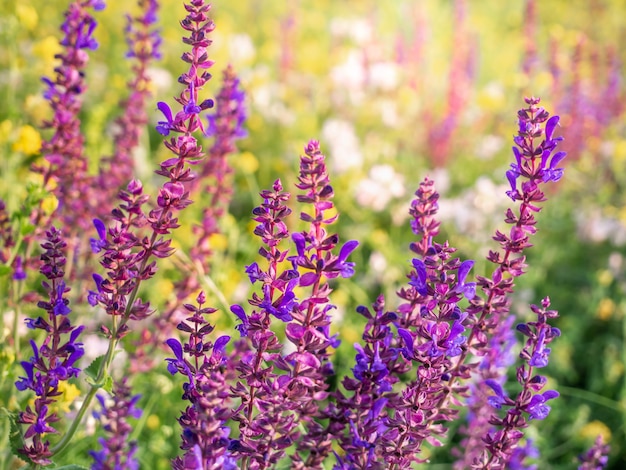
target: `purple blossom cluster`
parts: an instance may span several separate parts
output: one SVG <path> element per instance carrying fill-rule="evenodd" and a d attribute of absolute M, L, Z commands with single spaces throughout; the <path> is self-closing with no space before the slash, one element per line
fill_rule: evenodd
<path fill-rule="evenodd" d="M 226 424 L 231 415 L 229 404 L 229 394 L 224 373 L 226 358 L 225 348 L 230 339 L 226 334 L 211 342 L 207 337 L 215 328 L 204 318 L 217 310 L 203 305 L 206 301 L 205 293 L 201 292 L 196 299 L 198 307 L 185 303 L 185 309 L 192 314 L 178 325 L 178 329 L 189 337 L 183 346 L 177 339 L 168 339 L 167 344 L 174 354 L 174 358 L 167 359 L 170 374 L 182 374 L 188 379 L 183 388 L 184 392 L 182 399 L 191 402 L 178 420 L 183 429 L 181 449 L 185 451 L 184 455 L 175 459 L 172 468 L 180 470 L 191 469 L 205 469 L 209 470 L 228 469 L 234 470 L 236 466 L 229 452 L 229 437 L 230 430 Z"/>
<path fill-rule="evenodd" d="M 56 401 L 61 394 L 60 387 L 62 383 L 77 377 L 80 372 L 76 362 L 84 355 L 83 345 L 78 339 L 85 326 L 73 326 L 69 315 L 71 311 L 67 294 L 70 289 L 65 283 L 66 245 L 59 230 L 52 228 L 46 232 L 46 240 L 41 246 L 44 251 L 41 257 L 42 264 L 39 272 L 47 279 L 42 283 L 48 298 L 38 302 L 38 307 L 45 311 L 45 315 L 27 319 L 26 324 L 29 329 L 45 331 L 45 338 L 39 346 L 32 338 L 30 342 L 34 355 L 27 361 L 20 362 L 26 374 L 14 384 L 19 391 L 31 390 L 35 393 L 34 406 L 28 405 L 18 416 L 17 423 L 28 425 L 24 434 L 24 444 L 18 452 L 29 461 L 38 465 L 49 465 L 52 453 L 46 435 L 58 432 L 52 425 L 60 419 L 56 410 Z"/>
<path fill-rule="evenodd" d="M 97 23 L 89 10 L 101 10 L 106 6 L 103 0 L 75 0 L 69 6 L 61 30 L 64 36 L 60 43 L 64 51 L 56 56 L 62 61 L 55 69 L 55 79 L 44 77 L 43 81 L 47 88 L 44 94 L 53 111 L 53 118 L 43 123 L 44 128 L 52 129 L 54 133 L 42 146 L 42 153 L 48 163 L 47 167 L 35 168 L 43 174 L 45 186 L 51 181 L 54 188 L 54 193 L 59 202 L 58 214 L 66 226 L 87 229 L 91 211 L 90 201 L 93 201 L 87 159 L 84 153 L 84 138 L 81 131 L 79 114 L 83 103 L 82 96 L 86 90 L 85 72 L 89 59 L 88 51 L 97 49 L 98 44 L 94 37 L 94 33 Z"/>
<path fill-rule="evenodd" d="M 162 58 L 159 49 L 162 41 L 159 30 L 155 27 L 159 5 L 157 0 L 138 0 L 139 15 L 127 15 L 125 33 L 128 46 L 127 58 L 133 59 L 132 77 L 127 84 L 130 94 L 118 105 L 124 113 L 115 120 L 116 131 L 114 135 L 114 154 L 101 159 L 96 183 L 99 190 L 94 194 L 99 198 L 92 214 L 107 221 L 111 213 L 110 201 L 115 199 L 118 190 L 126 186 L 134 175 L 133 151 L 138 145 L 143 130 L 148 121 L 145 107 L 150 96 L 150 84 L 149 69 L 151 62 Z"/>
<path fill-rule="evenodd" d="M 334 363 L 340 342 L 333 330 L 333 287 L 355 274 L 355 262 L 349 260 L 360 244 L 355 240 L 344 241 L 331 229 L 338 216 L 326 160 L 318 141 L 309 140 L 300 159 L 295 202 L 279 178 L 259 195 L 263 201 L 252 212 L 255 236 L 260 240 L 259 259 L 244 267 L 253 290 L 247 302 L 229 305 L 240 338 L 235 342 L 208 318 L 218 311 L 209 305 L 198 279 L 208 271 L 212 253 L 209 241 L 228 208 L 232 187 L 227 156 L 236 150 L 235 141 L 245 136 L 245 95 L 233 68 L 227 67 L 217 100 L 202 99 L 201 91 L 211 78 L 209 52 L 214 25 L 205 0 L 188 0 L 181 26 L 185 31 L 183 60 L 189 67 L 177 80 L 184 86 L 174 109 L 161 100 L 156 106 L 163 116 L 156 127 L 171 155 L 155 173 L 165 179 L 152 199 L 134 173 L 130 156 L 145 125 L 149 61 L 160 58 L 156 0 L 138 0 L 141 14 L 129 18 L 126 31 L 134 73 L 118 124 L 125 129 L 114 137 L 115 149 L 96 178 L 88 175 L 79 118 L 88 50 L 96 49 L 95 21 L 87 11 L 105 7 L 101 0 L 72 1 L 63 28 L 62 52 L 55 80 L 44 79 L 54 118 L 45 125 L 54 131 L 43 152 L 50 166 L 43 171 L 45 183 L 54 180 L 60 209 L 50 218 L 73 228 L 74 242 L 88 213 L 96 233 L 90 240 L 91 253 L 99 255 L 99 265 L 90 273 L 96 288 L 87 292 L 86 303 L 107 315 L 99 330 L 108 341 L 107 352 L 84 371 L 90 386 L 75 416 L 54 447 L 46 436 L 59 433 L 58 401 L 63 384 L 80 376 L 78 361 L 85 353 L 79 337 L 87 326 L 72 326 L 66 280 L 67 252 L 79 253 L 78 245 L 69 246 L 56 228 L 46 230 L 40 271 L 46 298 L 37 304 L 46 314 L 25 320 L 29 330 L 43 330 L 43 341 L 30 340 L 33 356 L 21 364 L 25 374 L 14 385 L 20 393 L 29 390 L 36 396 L 14 420 L 25 429 L 17 452 L 34 467 L 44 466 L 68 446 L 95 396 L 101 407 L 93 413 L 102 427 L 101 450 L 92 450 L 93 469 L 139 468 L 137 442 L 131 440 L 132 423 L 142 412 L 126 378 L 113 383 L 110 370 L 116 352 L 131 332 L 131 322 L 156 319 L 140 333 L 140 348 L 127 348 L 136 363 L 165 345 L 169 355 L 163 368 L 173 376 L 183 376 L 182 399 L 186 406 L 178 418 L 181 455 L 172 459 L 172 469 L 259 470 L 289 465 L 292 469 L 377 470 L 400 470 L 428 461 L 424 448 L 444 445 L 452 422 L 465 418 L 460 431 L 462 445 L 452 451 L 457 469 L 537 468 L 529 461 L 539 454 L 524 432 L 531 422 L 547 419 L 558 392 L 548 387 L 548 378 L 537 371 L 548 367 L 552 343 L 562 332 L 548 323 L 558 316 L 547 297 L 530 307 L 536 319 L 518 325 L 510 304 L 516 281 L 527 269 L 525 253 L 537 228 L 536 216 L 546 198 L 541 185 L 560 180 L 565 152 L 555 150 L 563 138 L 555 135 L 560 117 L 549 115 L 537 98 L 526 98 L 527 107 L 519 111 L 506 195 L 520 207 L 505 211 L 508 233 L 498 230 L 493 237 L 501 251 L 490 251 L 487 259 L 495 267 L 490 277 L 471 274 L 476 262 L 462 259 L 448 241 L 439 242 L 439 195 L 428 177 L 419 185 L 409 209 L 410 227 L 416 238 L 409 246 L 412 258 L 406 269 L 406 284 L 397 290 L 398 305 L 390 308 L 383 294 L 355 311 L 366 321 L 360 341 L 354 344 L 354 362 L 347 376 L 338 376 Z M 179 214 L 192 203 L 191 193 L 200 189 L 211 199 L 194 231 L 199 243 L 190 250 L 190 268 L 176 284 L 174 297 L 161 313 L 152 305 L 154 290 L 140 288 L 157 274 L 158 261 L 174 254 L 172 234 L 182 224 Z M 13 282 L 24 281 L 26 260 L 14 250 L 17 244 L 4 203 L 0 201 L 0 261 L 11 266 Z M 605 467 L 609 449 L 599 440 L 581 459 L 581 469 Z M 445 144 L 456 124 L 452 118 L 463 105 L 465 97 L 451 92 L 448 123 L 441 127 Z M 523 337 L 515 385 L 507 383 L 507 372 L 514 363 L 515 333 Z M 198 136 L 215 138 L 209 152 L 204 152 Z M 458 23 L 464 24 L 464 1 L 455 3 Z M 32 217 L 43 226 L 48 222 L 39 210 Z M 295 206 L 300 209 L 299 220 L 291 220 Z M 103 388 L 113 392 L 109 398 L 97 393 Z M 185 317 L 169 328 L 182 309 Z M 465 50 L 455 61 L 468 61 Z M 527 50 L 529 68 L 534 51 Z"/>
<path fill-rule="evenodd" d="M 136 406 L 141 396 L 137 395 L 131 396 L 131 389 L 126 383 L 126 379 L 115 384 L 110 400 L 100 393 L 97 397 L 101 410 L 93 412 L 94 417 L 102 423 L 106 436 L 98 439 L 103 449 L 96 451 L 89 451 L 94 461 L 91 470 L 98 470 L 121 469 L 136 470 L 140 468 L 135 456 L 137 449 L 137 441 L 129 439 L 133 428 L 127 419 L 132 418 L 137 419 L 141 417 L 143 411 Z"/>

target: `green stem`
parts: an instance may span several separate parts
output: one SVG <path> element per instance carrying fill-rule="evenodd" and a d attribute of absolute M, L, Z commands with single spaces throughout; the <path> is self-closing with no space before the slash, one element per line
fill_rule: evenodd
<path fill-rule="evenodd" d="M 557 388 L 562 395 L 574 397 L 608 408 L 621 413 L 625 413 L 626 407 L 615 400 L 610 399 L 589 391 L 577 388 L 560 385 Z"/>
<path fill-rule="evenodd" d="M 51 449 L 52 454 L 55 455 L 61 453 L 69 445 L 85 414 L 98 390 L 102 387 L 102 383 L 112 361 L 118 340 L 112 335 L 105 358 L 101 365 L 96 379 L 94 384 L 92 384 L 79 410 L 70 427 L 59 442 Z"/>

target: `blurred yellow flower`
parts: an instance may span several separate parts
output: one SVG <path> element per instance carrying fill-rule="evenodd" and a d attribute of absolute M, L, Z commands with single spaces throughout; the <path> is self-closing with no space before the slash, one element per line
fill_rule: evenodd
<path fill-rule="evenodd" d="M 50 108 L 46 99 L 41 95 L 39 94 L 27 95 L 25 102 L 24 109 L 28 114 L 29 118 L 33 121 L 40 122 L 44 120 L 50 112 Z"/>
<path fill-rule="evenodd" d="M 613 315 L 615 311 L 615 304 L 613 300 L 608 298 L 603 298 L 600 302 L 596 311 L 596 316 L 602 320 L 606 320 L 610 319 Z"/>
<path fill-rule="evenodd" d="M 18 131 L 17 139 L 12 146 L 13 151 L 17 152 L 21 152 L 27 155 L 32 155 L 37 154 L 40 152 L 42 140 L 40 135 L 31 125 L 23 125 Z"/>
<path fill-rule="evenodd" d="M 253 174 L 258 170 L 259 166 L 259 162 L 256 156 L 250 152 L 244 152 L 234 159 L 235 165 L 244 173 L 249 174 Z"/>
<path fill-rule="evenodd" d="M 209 243 L 212 248 L 221 251 L 226 249 L 228 245 L 228 240 L 226 236 L 221 233 L 214 233 L 209 238 Z"/>
<path fill-rule="evenodd" d="M 16 4 L 16 14 L 19 24 L 27 30 L 32 31 L 37 27 L 38 21 L 38 17 L 37 10 L 33 6 L 25 4 L 24 1 Z"/>
<path fill-rule="evenodd" d="M 608 426 L 604 423 L 600 421 L 595 420 L 588 423 L 580 430 L 580 436 L 585 439 L 594 440 L 598 435 L 602 435 L 604 443 L 609 443 L 611 439 L 611 431 Z"/>
<path fill-rule="evenodd" d="M 58 205 L 58 200 L 54 194 L 48 194 L 42 201 L 41 206 L 44 214 L 48 216 L 52 214 L 57 209 Z"/>
<path fill-rule="evenodd" d="M 61 394 L 56 402 L 59 407 L 63 412 L 68 413 L 70 410 L 70 406 L 74 403 L 75 399 L 81 395 L 80 390 L 73 384 L 68 383 L 63 381 L 59 381 L 58 389 Z"/>
<path fill-rule="evenodd" d="M 152 414 L 147 418 L 146 423 L 147 428 L 151 430 L 155 430 L 159 428 L 161 423 L 159 417 L 156 415 Z"/>
<path fill-rule="evenodd" d="M 619 140 L 615 145 L 613 153 L 613 158 L 615 163 L 621 163 L 625 161 L 626 159 L 626 140 Z"/>
<path fill-rule="evenodd" d="M 613 276 L 609 270 L 601 270 L 598 274 L 598 281 L 600 285 L 605 287 L 609 285 L 613 282 Z"/>
<path fill-rule="evenodd" d="M 13 125 L 11 121 L 7 120 L 3 120 L 5 121 L 0 122 L 0 143 L 3 143 L 8 141 L 10 136 L 13 129 Z"/>
<path fill-rule="evenodd" d="M 172 280 L 160 278 L 162 279 L 157 280 L 154 288 L 154 292 L 158 292 L 160 299 L 167 299 L 173 291 L 174 287 Z"/>
<path fill-rule="evenodd" d="M 56 54 L 62 51 L 62 47 L 60 45 L 58 39 L 54 36 L 50 35 L 40 40 L 34 44 L 32 51 L 34 55 L 38 58 L 51 62 L 55 60 L 54 57 Z"/>

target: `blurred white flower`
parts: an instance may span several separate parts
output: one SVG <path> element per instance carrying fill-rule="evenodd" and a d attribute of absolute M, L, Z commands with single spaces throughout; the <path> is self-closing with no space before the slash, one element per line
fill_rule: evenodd
<path fill-rule="evenodd" d="M 472 187 L 466 190 L 456 198 L 440 198 L 439 203 L 439 217 L 442 222 L 453 221 L 458 231 L 471 238 L 478 243 L 488 243 L 495 228 L 502 223 L 503 216 L 507 206 L 507 198 L 497 197 L 504 194 L 507 188 L 503 185 L 496 185 L 488 178 L 482 175 Z"/>
<path fill-rule="evenodd" d="M 622 246 L 626 244 L 626 228 L 620 220 L 602 214 L 600 208 L 593 211 L 579 212 L 576 216 L 577 220 L 578 234 L 582 240 L 598 243 L 609 241 L 615 246 Z"/>
<path fill-rule="evenodd" d="M 273 120 L 284 125 L 291 125 L 295 120 L 295 115 L 284 103 L 282 99 L 282 89 L 279 84 L 274 83 L 264 84 L 253 89 L 251 96 L 253 105 L 265 118 Z"/>
<path fill-rule="evenodd" d="M 380 108 L 381 114 L 381 119 L 384 124 L 389 127 L 394 127 L 398 126 L 399 122 L 399 118 L 397 110 L 397 104 L 392 100 L 383 99 L 378 102 Z"/>
<path fill-rule="evenodd" d="M 366 79 L 366 72 L 364 66 L 363 59 L 361 51 L 353 50 L 348 55 L 344 62 L 332 68 L 330 72 L 331 80 L 338 86 L 349 90 L 352 92 L 358 90 L 362 90 Z"/>
<path fill-rule="evenodd" d="M 163 68 L 157 67 L 149 67 L 147 70 L 147 74 L 151 82 L 151 86 L 155 87 L 154 95 L 159 96 L 164 93 L 169 91 L 173 85 L 174 79 L 171 73 L 167 70 Z"/>
<path fill-rule="evenodd" d="M 386 259 L 382 253 L 378 251 L 373 251 L 370 256 L 369 263 L 370 270 L 375 273 L 380 273 L 384 272 L 387 268 L 388 264 Z"/>
<path fill-rule="evenodd" d="M 370 208 L 375 211 L 381 211 L 386 208 L 389 203 L 393 198 L 397 198 L 403 196 L 405 192 L 404 181 L 403 176 L 395 172 L 391 166 L 386 164 L 374 165 L 370 170 L 367 178 L 363 179 L 357 184 L 356 191 L 356 200 L 361 206 Z"/>
<path fill-rule="evenodd" d="M 363 45 L 372 40 L 373 31 L 371 23 L 367 20 L 358 18 L 357 19 L 335 18 L 330 21 L 330 31 L 332 35 L 339 38 L 343 38 L 347 37 L 352 39 L 357 45 Z"/>
<path fill-rule="evenodd" d="M 398 85 L 398 69 L 396 64 L 392 62 L 377 62 L 370 65 L 368 77 L 371 87 L 383 91 L 393 91 Z"/>
<path fill-rule="evenodd" d="M 228 38 L 228 45 L 230 56 L 230 60 L 235 63 L 248 62 L 254 59 L 256 52 L 253 42 L 250 36 L 246 34 L 234 34 Z"/>
<path fill-rule="evenodd" d="M 334 171 L 338 173 L 342 173 L 352 168 L 356 168 L 361 166 L 363 162 L 363 157 L 353 124 L 345 120 L 330 118 L 324 122 L 322 129 L 322 137 L 329 149 L 329 154 L 331 158 Z"/>
<path fill-rule="evenodd" d="M 505 145 L 505 139 L 499 136 L 493 135 L 488 135 L 481 139 L 476 147 L 475 152 L 476 156 L 481 159 L 486 160 L 492 159 Z"/>

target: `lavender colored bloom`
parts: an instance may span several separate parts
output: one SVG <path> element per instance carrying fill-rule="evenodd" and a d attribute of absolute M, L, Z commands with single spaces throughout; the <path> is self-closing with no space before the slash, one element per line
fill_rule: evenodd
<path fill-rule="evenodd" d="M 42 283 L 48 295 L 48 300 L 38 302 L 38 306 L 46 312 L 47 318 L 30 319 L 26 322 L 29 328 L 46 330 L 46 337 L 40 347 L 34 340 L 29 341 L 34 354 L 29 360 L 21 363 L 26 375 L 14 383 L 19 391 L 31 390 L 35 393 L 34 410 L 29 406 L 19 414 L 17 422 L 28 425 L 23 437 L 32 438 L 30 443 L 26 443 L 18 450 L 22 456 L 35 464 L 46 465 L 50 463 L 51 452 L 48 441 L 43 440 L 45 434 L 58 432 L 50 425 L 59 420 L 56 412 L 50 412 L 50 406 L 59 394 L 59 383 L 78 376 L 80 370 L 75 365 L 84 352 L 82 343 L 78 342 L 78 338 L 84 328 L 72 326 L 69 317 L 70 311 L 66 295 L 69 290 L 64 281 L 65 251 L 67 246 L 58 230 L 52 228 L 45 233 L 47 239 L 41 246 L 46 251 L 41 255 L 42 265 L 39 272 L 48 279 Z"/>
<path fill-rule="evenodd" d="M 293 290 L 298 281 L 298 272 L 288 269 L 281 269 L 279 263 L 285 260 L 288 250 L 280 250 L 280 242 L 288 238 L 289 233 L 283 219 L 292 212 L 285 204 L 290 195 L 282 191 L 282 184 L 277 179 L 270 190 L 262 191 L 263 204 L 253 210 L 254 219 L 258 224 L 254 232 L 264 243 L 258 253 L 268 261 L 268 267 L 264 272 L 256 262 L 246 268 L 251 283 L 262 282 L 263 298 L 254 293 L 249 303 L 254 307 L 249 316 L 240 305 L 231 305 L 231 310 L 242 322 L 236 327 L 249 342 L 250 348 L 238 364 L 239 380 L 232 390 L 234 398 L 242 403 L 237 409 L 240 437 L 231 442 L 230 449 L 237 460 L 241 460 L 241 468 L 254 468 L 275 464 L 285 455 L 285 451 L 298 436 L 293 410 L 299 405 L 301 390 L 287 375 L 280 375 L 275 372 L 275 367 L 289 371 L 293 366 L 278 354 L 282 346 L 270 326 L 272 319 L 277 318 L 283 321 L 290 321 L 297 304 Z M 301 339 L 307 334 L 306 328 L 294 322 L 289 322 L 284 333 L 292 342 Z M 311 357 L 299 356 L 303 363 L 310 363 Z"/>
<path fill-rule="evenodd" d="M 179 373 L 186 376 L 187 381 L 183 386 L 183 399 L 191 402 L 178 420 L 182 430 L 182 438 L 181 449 L 185 451 L 184 455 L 175 459 L 172 463 L 173 468 L 182 470 L 192 468 L 211 469 L 232 468 L 232 458 L 229 450 L 230 440 L 228 436 L 230 431 L 226 424 L 231 415 L 228 399 L 229 394 L 224 373 L 226 360 L 225 347 L 230 340 L 230 336 L 222 336 L 212 342 L 206 338 L 213 331 L 213 327 L 204 317 L 217 311 L 212 308 L 202 307 L 206 300 L 205 294 L 201 291 L 196 300 L 198 305 L 184 304 L 185 309 L 192 314 L 178 325 L 179 330 L 189 335 L 187 341 L 183 344 L 171 337 L 167 342 L 176 357 L 167 359 L 169 372 L 173 374 Z"/>
<path fill-rule="evenodd" d="M 559 142 L 564 139 L 560 137 L 553 137 L 554 130 L 558 124 L 560 118 L 556 116 L 549 117 L 549 113 L 545 109 L 538 107 L 539 99 L 529 98 L 525 100 L 531 107 L 518 111 L 518 134 L 514 139 L 516 146 L 512 148 L 516 162 L 511 164 L 511 168 L 506 174 L 512 189 L 506 193 L 514 201 L 523 199 L 517 188 L 517 179 L 523 177 L 530 180 L 521 187 L 524 192 L 530 191 L 540 182 L 558 181 L 563 173 L 563 169 L 556 166 L 566 157 L 566 152 L 553 152 Z M 539 145 L 535 146 L 534 140 L 544 134 L 544 138 Z M 541 127 L 545 121 L 545 130 Z"/>
<path fill-rule="evenodd" d="M 118 104 L 124 113 L 115 120 L 114 143 L 114 151 L 112 155 L 102 158 L 98 166 L 99 170 L 96 183 L 98 190 L 95 195 L 99 198 L 93 214 L 105 220 L 109 218 L 111 210 L 110 201 L 114 200 L 119 190 L 128 184 L 134 174 L 133 151 L 138 145 L 147 122 L 146 103 L 150 96 L 150 85 L 149 70 L 152 61 L 160 58 L 159 48 L 161 43 L 161 37 L 155 26 L 159 6 L 157 0 L 137 0 L 139 14 L 126 16 L 125 36 L 128 47 L 127 58 L 133 59 L 131 79 L 126 83 L 130 94 Z"/>
<path fill-rule="evenodd" d="M 529 322 L 523 328 L 517 327 L 518 331 L 523 332 L 528 338 L 519 356 L 524 362 L 517 370 L 517 379 L 522 388 L 515 400 L 508 398 L 504 393 L 501 386 L 495 381 L 487 379 L 486 383 L 496 394 L 489 399 L 491 404 L 497 408 L 508 408 L 505 418 L 491 417 L 490 422 L 497 427 L 488 433 L 484 438 L 489 454 L 489 458 L 483 461 L 480 468 L 502 465 L 510 460 L 513 452 L 523 435 L 522 430 L 528 427 L 528 421 L 533 419 L 542 420 L 547 417 L 551 409 L 547 402 L 558 397 L 559 393 L 553 390 L 542 391 L 546 384 L 546 377 L 534 374 L 533 358 L 539 350 L 544 350 L 544 346 L 560 335 L 547 323 L 548 319 L 556 318 L 559 314 L 553 310 L 549 310 L 550 302 L 549 297 L 542 300 L 542 308 L 531 304 L 531 309 L 537 316 L 537 321 Z M 547 365 L 542 362 L 540 367 Z"/>
<path fill-rule="evenodd" d="M 398 318 L 395 312 L 385 312 L 384 296 L 380 296 L 372 306 L 373 312 L 365 307 L 359 307 L 357 311 L 368 320 L 363 335 L 365 345 L 355 344 L 356 354 L 356 366 L 352 369 L 354 378 L 346 377 L 342 382 L 345 392 L 338 391 L 333 394 L 338 407 L 332 417 L 330 426 L 343 451 L 342 456 L 336 455 L 336 463 L 334 469 L 366 468 L 371 469 L 384 469 L 385 462 L 381 455 L 381 437 L 387 430 L 386 422 L 389 399 L 386 395 L 398 381 L 398 375 L 405 370 L 406 362 L 399 357 L 397 348 L 392 347 L 393 335 L 391 326 Z"/>
<path fill-rule="evenodd" d="M 26 274 L 24 270 L 23 265 L 22 257 L 20 256 L 16 256 L 14 263 L 14 270 L 12 278 L 13 280 L 20 281 L 26 279 Z"/>
<path fill-rule="evenodd" d="M 140 419 L 142 412 L 136 405 L 141 395 L 131 396 L 131 389 L 126 384 L 125 379 L 115 385 L 112 395 L 109 401 L 102 395 L 97 395 L 101 410 L 93 412 L 94 417 L 102 423 L 107 437 L 97 439 L 103 449 L 89 452 L 95 462 L 91 465 L 92 470 L 124 469 L 133 470 L 139 469 L 139 463 L 134 456 L 137 450 L 137 442 L 129 439 L 133 427 L 128 422 L 128 418 Z"/>
<path fill-rule="evenodd" d="M 609 444 L 603 444 L 603 437 L 599 435 L 590 449 L 579 457 L 580 463 L 577 470 L 603 470 L 608 465 L 608 456 L 610 449 Z"/>
<path fill-rule="evenodd" d="M 49 164 L 47 168 L 35 168 L 42 173 L 46 186 L 51 179 L 55 183 L 53 191 L 59 202 L 57 212 L 66 226 L 86 230 L 95 208 L 92 202 L 97 200 L 92 191 L 92 178 L 88 173 L 88 165 L 84 150 L 84 138 L 81 132 L 79 116 L 82 106 L 82 94 L 86 91 L 85 71 L 89 58 L 87 51 L 96 49 L 98 44 L 93 35 L 97 24 L 90 12 L 90 7 L 99 10 L 105 6 L 102 1 L 75 0 L 69 5 L 61 31 L 65 34 L 60 43 L 64 51 L 57 55 L 61 62 L 55 69 L 56 75 L 54 79 L 46 78 L 42 79 L 47 88 L 43 95 L 49 102 L 53 112 L 52 118 L 44 123 L 44 127 L 53 130 L 53 135 L 42 144 L 42 153 Z"/>

